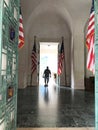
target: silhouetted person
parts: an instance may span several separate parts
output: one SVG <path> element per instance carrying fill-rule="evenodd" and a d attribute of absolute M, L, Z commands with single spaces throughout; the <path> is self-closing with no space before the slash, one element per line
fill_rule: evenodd
<path fill-rule="evenodd" d="M 50 72 L 48 65 L 47 67 L 44 71 L 43 75 L 45 84 L 45 86 L 47 86 L 49 81 L 49 77 L 51 77 L 51 70 Z"/>

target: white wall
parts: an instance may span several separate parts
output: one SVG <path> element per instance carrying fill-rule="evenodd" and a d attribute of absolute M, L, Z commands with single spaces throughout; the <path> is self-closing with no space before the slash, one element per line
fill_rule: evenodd
<path fill-rule="evenodd" d="M 84 49 L 85 45 L 84 36 L 84 30 L 87 19 L 89 16 L 89 12 L 90 4 L 91 3 L 86 1 L 84 2 L 77 1 L 77 7 L 76 9 L 76 4 L 72 3 L 72 1 L 67 1 L 62 0 L 62 2 L 59 0 L 53 1 L 45 0 L 47 1 L 42 0 L 40 3 L 40 0 L 36 4 L 35 0 L 33 0 L 36 6 L 33 5 L 34 8 L 28 10 L 24 9 L 24 7 L 27 5 L 23 5 L 24 17 L 25 19 L 24 23 L 25 27 L 25 46 L 19 53 L 19 80 L 19 87 L 26 87 L 29 83 L 30 79 L 31 67 L 31 52 L 33 44 L 34 39 L 33 39 L 35 34 L 37 37 L 37 45 L 39 41 L 53 41 L 57 42 L 60 41 L 61 37 L 64 36 L 65 52 L 66 62 L 67 64 L 66 69 L 67 75 L 67 81 L 69 85 L 70 85 L 72 81 L 71 74 L 72 76 L 71 64 L 72 60 L 70 59 L 73 59 L 73 66 L 74 80 L 73 84 L 75 89 L 84 89 L 84 77 L 85 71 L 84 73 L 85 68 L 84 63 Z M 65 74 L 64 72 L 61 78 L 61 84 L 64 85 L 64 80 L 65 80 L 64 76 Z M 33 79 L 34 81 L 34 85 L 36 85 L 36 79 L 37 75 L 34 75 Z M 31 11 L 30 15 L 29 11 Z M 73 50 L 70 49 L 74 48 L 73 49 Z"/>

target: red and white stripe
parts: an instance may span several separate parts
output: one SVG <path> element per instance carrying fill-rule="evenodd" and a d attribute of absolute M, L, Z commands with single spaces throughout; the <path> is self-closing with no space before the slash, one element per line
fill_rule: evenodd
<path fill-rule="evenodd" d="M 58 62 L 59 60 L 58 65 L 58 74 L 59 76 L 62 72 L 63 66 L 63 58 L 61 53 L 59 56 Z"/>
<path fill-rule="evenodd" d="M 31 54 L 32 62 L 32 69 L 31 67 L 32 74 L 33 74 L 37 67 L 37 57 L 35 52 L 33 50 L 32 52 L 32 56 Z"/>
<path fill-rule="evenodd" d="M 95 29 L 94 25 L 95 23 L 94 16 L 94 12 L 95 11 L 91 12 L 89 20 L 88 28 L 87 33 L 86 39 L 86 43 L 88 50 L 87 64 L 87 69 L 88 69 L 94 73 L 95 71 L 95 58 L 94 45 L 94 35 Z"/>
<path fill-rule="evenodd" d="M 94 73 L 95 71 L 95 59 L 94 46 L 94 36 L 92 36 L 90 40 L 90 47 L 88 53 L 87 64 L 87 68 Z"/>
<path fill-rule="evenodd" d="M 60 52 L 58 58 L 58 75 L 61 75 L 63 67 L 64 55 L 64 44 L 63 41 L 61 47 Z"/>
<path fill-rule="evenodd" d="M 20 12 L 19 25 L 19 42 L 18 47 L 21 48 L 24 46 L 24 34 L 23 25 L 23 21 L 21 13 Z"/>
<path fill-rule="evenodd" d="M 34 40 L 34 43 L 31 56 L 32 64 L 31 73 L 33 74 L 36 69 L 37 69 L 37 59 L 36 48 L 36 44 Z"/>

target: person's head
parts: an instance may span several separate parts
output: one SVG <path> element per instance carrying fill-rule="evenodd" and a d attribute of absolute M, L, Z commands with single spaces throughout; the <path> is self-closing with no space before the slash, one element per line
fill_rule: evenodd
<path fill-rule="evenodd" d="M 47 68 L 48 69 L 49 69 L 48 65 Z"/>

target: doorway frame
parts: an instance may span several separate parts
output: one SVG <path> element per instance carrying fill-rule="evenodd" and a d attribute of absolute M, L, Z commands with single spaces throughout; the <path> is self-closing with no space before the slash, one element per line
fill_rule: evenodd
<path fill-rule="evenodd" d="M 60 42 L 55 42 L 55 41 L 51 42 L 50 41 L 47 42 L 46 41 L 39 41 L 39 48 L 38 49 L 39 49 L 39 56 L 38 56 L 38 60 L 40 62 L 40 59 L 41 57 L 40 57 L 40 54 L 41 52 L 40 51 L 41 50 L 41 47 L 40 46 L 41 46 L 41 44 L 45 46 L 52 46 L 53 45 L 57 47 L 57 54 L 56 55 L 57 55 L 57 68 L 58 68 L 58 46 L 59 46 Z M 38 84 L 40 85 L 40 78 L 41 76 L 40 76 L 41 63 L 39 64 L 38 71 L 39 74 L 38 75 L 39 77 L 38 77 L 39 81 L 38 81 L 39 83 Z M 58 78 L 57 78 L 57 83 L 58 83 Z M 56 73 L 58 73 L 56 72 Z M 58 75 L 58 74 L 57 74 Z M 57 76 L 58 77 L 58 76 Z"/>

